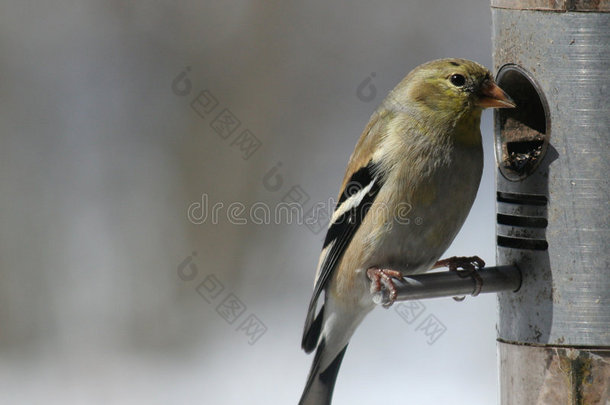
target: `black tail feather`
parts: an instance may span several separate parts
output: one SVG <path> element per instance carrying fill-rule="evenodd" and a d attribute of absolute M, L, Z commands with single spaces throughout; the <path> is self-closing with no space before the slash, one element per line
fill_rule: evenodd
<path fill-rule="evenodd" d="M 314 321 L 309 325 L 305 324 L 305 329 L 302 341 L 302 346 L 303 350 L 307 353 L 311 353 L 316 347 L 321 332 L 324 315 L 324 305 L 323 305 L 317 315 Z"/>
<path fill-rule="evenodd" d="M 347 345 L 339 352 L 328 367 L 324 370 L 320 370 L 322 359 L 325 354 L 325 342 L 323 339 L 318 346 L 303 394 L 298 405 L 330 405 L 335 384 L 340 366 L 346 350 Z"/>

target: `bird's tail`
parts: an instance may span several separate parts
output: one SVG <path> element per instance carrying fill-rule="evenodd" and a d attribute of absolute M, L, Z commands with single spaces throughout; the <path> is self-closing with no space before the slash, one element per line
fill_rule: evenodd
<path fill-rule="evenodd" d="M 328 363 L 328 352 L 325 348 L 325 340 L 322 338 L 318 346 L 304 391 L 298 405 L 330 405 L 335 384 L 338 372 L 347 347 L 347 343 L 343 348 L 332 360 Z M 322 369 L 324 363 L 329 365 Z"/>

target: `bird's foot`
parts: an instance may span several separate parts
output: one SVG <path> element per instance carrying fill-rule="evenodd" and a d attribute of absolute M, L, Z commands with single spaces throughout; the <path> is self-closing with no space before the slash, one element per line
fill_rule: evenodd
<path fill-rule="evenodd" d="M 395 270 L 383 269 L 372 267 L 367 270 L 367 277 L 371 280 L 370 293 L 374 294 L 380 291 L 382 285 L 388 292 L 388 300 L 383 305 L 383 307 L 388 308 L 393 304 L 397 297 L 397 292 L 396 287 L 392 278 L 401 279 L 402 277 L 401 272 Z"/>
<path fill-rule="evenodd" d="M 437 261 L 433 268 L 446 267 L 451 271 L 455 271 L 461 278 L 471 277 L 475 283 L 475 289 L 471 296 L 477 296 L 481 291 L 483 284 L 482 278 L 477 272 L 477 270 L 481 269 L 485 266 L 485 262 L 477 256 L 465 257 L 459 257 L 455 256 L 449 258 Z M 454 297 L 454 300 L 459 301 L 463 301 L 465 297 Z"/>

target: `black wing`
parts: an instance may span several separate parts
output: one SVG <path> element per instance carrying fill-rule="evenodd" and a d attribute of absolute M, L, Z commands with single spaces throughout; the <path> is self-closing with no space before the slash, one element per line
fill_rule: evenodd
<path fill-rule="evenodd" d="M 342 212 L 330 226 L 325 237 L 323 249 L 328 249 L 320 266 L 316 283 L 307 314 L 302 343 L 302 348 L 308 353 L 315 349 L 321 329 L 323 318 L 323 307 L 316 317 L 317 302 L 354 235 L 362 223 L 383 184 L 382 176 L 377 165 L 370 161 L 368 165 L 355 172 L 346 184 L 335 209 L 335 213 Z"/>

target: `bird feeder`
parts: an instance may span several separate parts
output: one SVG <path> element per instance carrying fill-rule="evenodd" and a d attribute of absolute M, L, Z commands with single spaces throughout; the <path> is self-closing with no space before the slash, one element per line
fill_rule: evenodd
<path fill-rule="evenodd" d="M 499 292 L 499 312 L 498 339 L 500 363 L 501 404 L 606 404 L 610 394 L 610 255 L 608 250 L 609 198 L 608 178 L 610 171 L 608 156 L 610 139 L 610 1 L 528 0 L 492 0 L 494 63 L 498 83 L 516 102 L 518 108 L 495 110 L 494 115 L 495 128 L 497 223 L 497 266 L 515 265 L 521 270 L 522 282 L 518 292 Z"/>
<path fill-rule="evenodd" d="M 478 284 L 472 279 L 464 279 L 454 272 L 427 274 L 406 277 L 397 284 L 397 300 L 404 300 L 479 293 L 497 293 L 499 305 L 498 341 L 500 369 L 500 405 L 610 404 L 610 272 L 609 219 L 610 69 L 610 0 L 491 0 L 493 28 L 493 53 L 496 82 L 517 103 L 517 108 L 494 110 L 496 173 L 497 266 L 480 270 Z M 372 298 L 381 305 L 388 302 L 388 292 L 382 291 Z"/>

